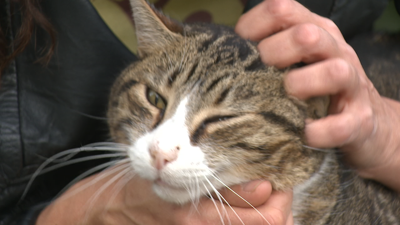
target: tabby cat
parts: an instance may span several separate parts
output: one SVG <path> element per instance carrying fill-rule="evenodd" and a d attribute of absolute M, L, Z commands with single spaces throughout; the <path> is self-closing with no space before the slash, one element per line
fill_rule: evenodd
<path fill-rule="evenodd" d="M 223 187 L 258 179 L 268 179 L 276 190 L 294 189 L 293 213 L 296 224 L 400 224 L 400 200 L 399 195 L 372 181 L 362 179 L 341 163 L 339 155 L 333 150 L 314 150 L 306 146 L 304 135 L 305 118 L 319 118 L 325 115 L 328 103 L 327 98 L 316 98 L 304 102 L 288 96 L 283 86 L 283 77 L 286 71 L 266 66 L 261 61 L 255 43 L 242 39 L 229 28 L 212 24 L 180 24 L 166 17 L 142 0 L 131 0 L 137 32 L 139 61 L 129 66 L 117 80 L 113 87 L 109 103 L 108 117 L 111 135 L 115 141 L 130 146 L 128 152 L 133 170 L 142 177 L 154 182 L 153 189 L 158 196 L 167 201 L 182 204 L 195 200 Z"/>

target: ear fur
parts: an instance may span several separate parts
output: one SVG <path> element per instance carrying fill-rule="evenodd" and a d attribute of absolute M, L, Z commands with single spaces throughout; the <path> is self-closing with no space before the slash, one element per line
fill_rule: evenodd
<path fill-rule="evenodd" d="M 155 9 L 151 6 L 144 0 L 129 0 L 132 8 L 135 25 L 138 44 L 138 51 L 139 57 L 143 58 L 143 57 L 167 46 L 173 42 L 183 38 L 183 26 L 177 22 L 172 20 Z"/>

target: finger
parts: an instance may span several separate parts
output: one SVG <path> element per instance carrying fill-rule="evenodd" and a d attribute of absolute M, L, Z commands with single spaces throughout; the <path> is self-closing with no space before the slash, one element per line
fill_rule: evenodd
<path fill-rule="evenodd" d="M 248 183 L 240 185 L 236 185 L 231 188 L 232 190 L 228 189 L 224 189 L 220 191 L 220 192 L 229 203 L 232 206 L 249 208 L 252 206 L 257 207 L 265 203 L 268 199 L 272 191 L 272 187 L 270 182 L 259 180 L 255 180 L 257 181 L 252 181 Z"/>
<path fill-rule="evenodd" d="M 306 99 L 311 97 L 320 96 L 340 94 L 345 98 L 349 98 L 358 93 L 360 82 L 360 78 L 358 75 L 356 70 L 348 63 L 344 60 L 339 58 L 334 58 L 296 69 L 291 70 L 284 78 L 285 88 L 289 95 L 295 96 L 300 99 Z"/>
<path fill-rule="evenodd" d="M 329 115 L 329 116 L 312 122 L 307 124 L 305 130 L 307 142 L 308 145 L 319 148 L 330 148 L 339 147 L 344 145 L 354 140 L 356 136 L 358 136 L 360 125 L 360 123 L 356 115 L 351 113 L 340 113 L 342 114 Z"/>
<path fill-rule="evenodd" d="M 221 217 L 226 223 L 233 224 L 243 224 L 242 221 L 246 224 L 277 224 L 275 225 L 286 224 L 286 220 L 290 220 L 291 205 L 293 200 L 293 195 L 292 191 L 284 192 L 273 191 L 267 202 L 257 208 L 257 210 L 250 208 L 234 207 L 230 208 L 229 206 L 221 204 L 215 200 L 213 201 L 209 199 L 203 200 L 199 205 L 198 211 L 202 215 L 207 215 L 208 221 L 209 223 L 214 224 L 220 223 Z M 193 221 L 189 217 L 189 221 L 192 222 Z"/>
<path fill-rule="evenodd" d="M 270 197 L 266 203 L 266 204 L 258 208 L 260 212 L 261 212 L 271 225 L 274 224 L 276 225 L 285 224 L 289 221 L 290 222 L 291 207 L 293 199 L 293 192 L 291 191 L 284 191 L 286 192 L 278 191 L 273 191 Z"/>
<path fill-rule="evenodd" d="M 321 17 L 313 13 L 296 1 L 290 0 L 265 0 L 245 14 L 241 16 L 236 26 L 235 31 L 244 38 L 255 41 L 259 41 L 264 38 L 279 31 L 283 30 L 295 25 L 305 23 L 312 23 L 317 25 L 326 30 L 338 39 L 344 39 L 338 28 L 331 20 Z"/>
<path fill-rule="evenodd" d="M 230 206 L 222 203 L 217 199 L 211 200 L 210 198 L 205 200 L 201 201 L 197 209 L 198 213 L 194 213 L 186 215 L 185 222 L 181 224 L 195 224 L 194 221 L 204 221 L 202 222 L 196 224 L 230 224 L 234 225 L 249 224 L 268 224 L 260 214 L 253 208 L 246 208 Z M 221 223 L 221 220 L 225 222 Z"/>
<path fill-rule="evenodd" d="M 294 225 L 293 212 L 290 212 L 290 214 L 288 220 L 286 221 L 286 225 Z"/>
<path fill-rule="evenodd" d="M 307 23 L 295 26 L 274 35 L 266 39 L 264 39 L 259 43 L 258 48 L 262 61 L 266 64 L 275 66 L 279 68 L 283 68 L 299 62 L 311 63 L 329 58 L 338 57 L 342 55 L 341 47 L 342 43 L 338 43 L 329 33 L 314 24 Z"/>

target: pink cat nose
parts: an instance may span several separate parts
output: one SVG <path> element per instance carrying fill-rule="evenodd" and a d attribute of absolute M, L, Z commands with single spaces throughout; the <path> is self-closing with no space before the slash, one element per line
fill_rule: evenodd
<path fill-rule="evenodd" d="M 161 170 L 162 169 L 169 163 L 177 159 L 180 148 L 179 146 L 171 147 L 173 148 L 164 149 L 160 148 L 159 142 L 152 144 L 149 149 L 150 154 L 153 160 L 154 165 L 157 170 Z"/>

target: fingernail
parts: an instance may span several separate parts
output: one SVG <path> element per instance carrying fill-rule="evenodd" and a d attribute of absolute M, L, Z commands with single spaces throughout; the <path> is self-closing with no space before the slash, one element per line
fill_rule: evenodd
<path fill-rule="evenodd" d="M 251 193 L 255 191 L 259 185 L 264 181 L 262 180 L 258 180 L 260 181 L 251 181 L 247 183 L 243 184 L 242 185 L 242 189 L 243 191 Z"/>

